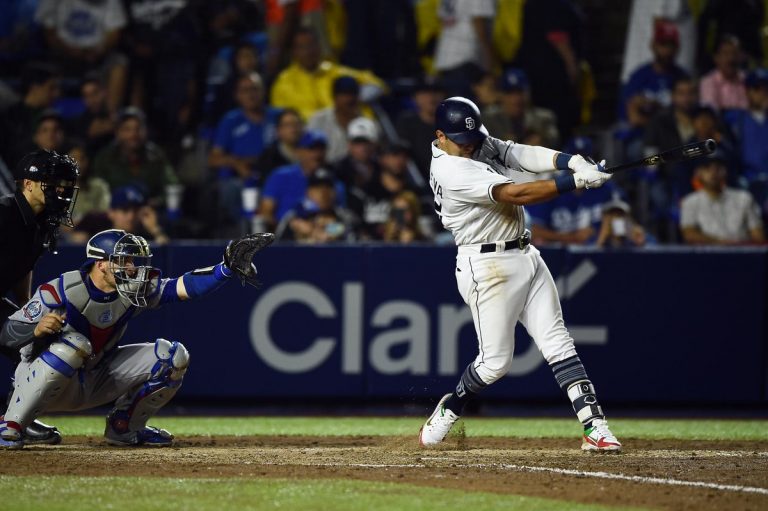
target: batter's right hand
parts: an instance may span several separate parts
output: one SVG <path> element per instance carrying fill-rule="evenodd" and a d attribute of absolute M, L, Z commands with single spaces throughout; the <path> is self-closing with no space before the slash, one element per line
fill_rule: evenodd
<path fill-rule="evenodd" d="M 605 159 L 597 165 L 593 165 L 593 168 L 575 172 L 573 175 L 577 189 L 588 188 L 586 189 L 597 188 L 601 186 L 612 177 L 612 175 L 596 169 L 604 169 Z"/>
<path fill-rule="evenodd" d="M 66 323 L 66 314 L 61 314 L 54 312 L 52 312 L 45 315 L 38 323 L 33 333 L 34 337 L 41 337 L 58 334 L 62 330 Z"/>

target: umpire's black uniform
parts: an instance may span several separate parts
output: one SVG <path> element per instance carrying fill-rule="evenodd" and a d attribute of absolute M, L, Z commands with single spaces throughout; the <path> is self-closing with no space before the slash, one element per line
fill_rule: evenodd
<path fill-rule="evenodd" d="M 44 245 L 46 229 L 45 219 L 36 216 L 24 195 L 18 189 L 15 194 L 0 198 L 0 269 L 0 297 L 4 297 L 0 305 L 0 325 L 4 324 L 8 317 L 19 308 L 7 299 L 7 294 L 15 288 L 19 282 L 31 272 L 44 249 Z M 19 356 L 18 352 L 0 346 L 0 352 L 18 362 Z M 25 300 L 29 297 L 15 296 L 17 300 Z"/>
<path fill-rule="evenodd" d="M 15 176 L 18 184 L 23 184 L 27 180 L 41 183 L 38 192 L 33 188 L 30 196 L 35 200 L 42 192 L 43 208 L 37 214 L 21 189 L 17 189 L 16 194 L 0 198 L 0 299 L 0 329 L 4 326 L 9 316 L 19 308 L 5 296 L 11 291 L 19 291 L 15 297 L 19 301 L 27 301 L 29 289 L 18 289 L 19 285 L 25 282 L 44 249 L 54 250 L 59 224 L 71 225 L 71 213 L 76 201 L 77 191 L 76 182 L 79 172 L 76 162 L 69 157 L 52 151 L 39 150 L 25 156 L 17 166 Z M 61 436 L 56 428 L 35 421 L 25 429 L 25 443 L 55 444 L 61 442 Z M 18 362 L 20 358 L 19 351 L 0 346 L 0 353 Z"/>

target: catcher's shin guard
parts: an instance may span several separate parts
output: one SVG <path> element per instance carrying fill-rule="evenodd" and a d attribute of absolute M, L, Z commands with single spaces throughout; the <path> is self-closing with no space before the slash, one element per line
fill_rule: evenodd
<path fill-rule="evenodd" d="M 91 342 L 85 337 L 73 331 L 62 334 L 46 351 L 29 364 L 22 364 L 17 369 L 14 385 L 14 391 L 4 418 L 25 428 L 42 412 L 59 397 L 69 384 L 77 370 L 81 367 L 92 352 Z"/>
<path fill-rule="evenodd" d="M 154 350 L 155 355 L 158 359 L 152 369 L 151 377 L 128 399 L 118 401 L 116 408 L 112 413 L 119 411 L 124 412 L 125 421 L 119 421 L 111 427 L 119 434 L 142 431 L 151 417 L 173 398 L 181 385 L 183 377 L 188 367 L 190 359 L 189 352 L 180 342 L 172 342 L 161 338 L 156 340 Z"/>

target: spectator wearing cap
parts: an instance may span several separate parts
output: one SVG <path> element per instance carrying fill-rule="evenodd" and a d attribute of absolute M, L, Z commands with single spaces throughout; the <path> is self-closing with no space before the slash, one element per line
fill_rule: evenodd
<path fill-rule="evenodd" d="M 276 230 L 276 238 L 281 239 L 289 239 L 301 243 L 308 243 L 313 244 L 340 241 L 354 241 L 356 238 L 357 220 L 351 212 L 337 205 L 336 194 L 336 182 L 332 173 L 325 169 L 321 168 L 308 177 L 305 196 L 301 202 L 285 214 Z"/>
<path fill-rule="evenodd" d="M 724 113 L 724 120 L 736 144 L 736 151 L 741 168 L 741 172 L 754 196 L 760 205 L 764 215 L 768 214 L 768 69 L 758 68 L 748 74 L 745 81 L 748 104 L 745 110 L 732 110 Z"/>
<path fill-rule="evenodd" d="M 178 178 L 161 148 L 148 139 L 145 117 L 142 111 L 134 107 L 127 107 L 120 112 L 116 125 L 116 132 L 114 141 L 98 153 L 94 160 L 94 175 L 103 178 L 113 190 L 128 185 L 134 185 L 143 191 L 149 203 L 156 207 L 163 203 L 167 185 L 178 183 Z"/>
<path fill-rule="evenodd" d="M 256 166 L 262 177 L 265 180 L 273 170 L 284 165 L 296 163 L 298 159 L 297 152 L 298 143 L 303 133 L 304 125 L 300 116 L 294 109 L 284 109 L 276 116 L 275 139 L 262 153 L 257 161 Z"/>
<path fill-rule="evenodd" d="M 271 90 L 271 105 L 278 108 L 293 108 L 299 112 L 304 120 L 308 120 L 316 111 L 333 106 L 333 83 L 339 76 L 350 76 L 356 79 L 361 86 L 360 99 L 365 102 L 373 101 L 387 90 L 383 81 L 370 72 L 357 70 L 321 58 L 317 38 L 313 31 L 300 27 L 293 38 L 293 62 L 277 76 Z"/>
<path fill-rule="evenodd" d="M 73 243 L 84 243 L 98 232 L 109 229 L 119 229 L 142 236 L 160 245 L 167 244 L 170 240 L 161 227 L 155 209 L 147 204 L 143 192 L 137 187 L 130 185 L 112 190 L 109 210 L 105 212 L 92 212 L 85 215 L 76 225 L 69 235 L 69 240 Z"/>
<path fill-rule="evenodd" d="M 629 204 L 618 198 L 603 204 L 601 225 L 595 243 L 598 247 L 611 248 L 636 248 L 656 244 L 655 238 L 649 234 L 632 218 Z"/>
<path fill-rule="evenodd" d="M 357 117 L 350 122 L 347 131 L 348 149 L 344 158 L 337 162 L 335 166 L 336 175 L 345 185 L 349 193 L 352 187 L 362 187 L 370 181 L 378 170 L 377 152 L 378 146 L 378 128 L 372 120 L 364 117 Z"/>
<path fill-rule="evenodd" d="M 40 115 L 48 109 L 52 108 L 54 103 L 60 94 L 59 79 L 56 69 L 48 65 L 40 63 L 33 63 L 26 66 L 22 73 L 21 79 L 22 85 L 22 99 L 10 106 L 0 114 L 0 158 L 8 165 L 13 165 L 23 157 L 32 147 L 32 138 Z"/>
<path fill-rule="evenodd" d="M 410 148 L 410 155 L 417 167 L 425 183 L 429 182 L 429 173 L 432 156 L 431 145 L 435 138 L 434 122 L 436 109 L 442 100 L 446 97 L 444 89 L 441 83 L 435 80 L 427 79 L 421 79 L 416 85 L 411 95 L 414 108 L 406 110 L 400 114 L 396 122 L 396 129 L 399 139 L 407 142 Z"/>
<path fill-rule="evenodd" d="M 701 78 L 700 87 L 700 95 L 701 103 L 717 110 L 744 109 L 748 106 L 744 81 L 745 75 L 741 68 L 744 59 L 739 40 L 733 36 L 724 36 L 719 43 L 714 55 L 715 68 Z"/>
<path fill-rule="evenodd" d="M 311 117 L 307 125 L 308 129 L 323 132 L 328 139 L 328 149 L 326 158 L 329 163 L 335 164 L 344 158 L 348 152 L 348 145 L 350 138 L 348 132 L 353 120 L 361 116 L 360 90 L 359 83 L 353 78 L 349 76 L 343 76 L 336 79 L 333 84 L 333 106 L 318 111 Z M 378 139 L 378 127 L 371 121 L 376 132 L 374 138 Z M 363 136 L 370 136 L 369 132 Z"/>
<path fill-rule="evenodd" d="M 727 169 L 724 157 L 718 150 L 706 158 L 697 160 L 696 175 L 703 188 L 688 195 L 681 201 L 681 215 L 680 226 L 684 241 L 689 244 L 702 244 L 727 245 L 753 243 L 762 243 L 765 239 L 759 208 L 749 192 L 726 186 Z"/>
<path fill-rule="evenodd" d="M 251 181 L 261 186 L 263 179 L 257 164 L 258 159 L 274 136 L 274 118 L 277 112 L 271 109 L 265 109 L 262 78 L 256 73 L 240 76 L 236 81 L 234 93 L 238 107 L 225 115 L 218 125 L 207 164 L 216 171 L 217 177 L 218 201 L 220 215 L 219 222 L 229 224 L 236 222 L 241 215 L 241 194 L 245 181 Z"/>
<path fill-rule="evenodd" d="M 483 114 L 483 123 L 491 133 L 497 133 L 500 139 L 522 142 L 528 132 L 534 132 L 541 135 L 540 145 L 551 147 L 559 146 L 559 135 L 556 116 L 551 110 L 535 107 L 531 103 L 528 78 L 524 71 L 510 67 L 502 75 L 499 83 L 500 95 L 499 108 Z"/>
<path fill-rule="evenodd" d="M 660 108 L 669 106 L 671 102 L 671 92 L 673 84 L 679 79 L 689 76 L 687 72 L 675 62 L 679 49 L 679 33 L 675 24 L 668 21 L 658 21 L 655 26 L 651 48 L 653 55 L 652 62 L 642 65 L 632 72 L 627 82 L 622 89 L 619 108 L 619 117 L 634 127 L 644 127 L 649 121 L 652 115 Z"/>
<path fill-rule="evenodd" d="M 259 213 L 266 223 L 268 227 L 273 229 L 282 219 L 286 213 L 297 206 L 305 196 L 308 180 L 310 176 L 325 165 L 325 154 L 327 146 L 327 140 L 322 133 L 307 130 L 300 139 L 297 151 L 298 163 L 276 168 L 266 181 L 264 186 L 262 199 L 259 205 Z M 343 200 L 344 188 L 338 183 L 337 200 Z"/>

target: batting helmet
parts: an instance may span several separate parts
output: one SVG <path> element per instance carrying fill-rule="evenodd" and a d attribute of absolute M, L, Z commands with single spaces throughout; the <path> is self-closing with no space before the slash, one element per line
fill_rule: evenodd
<path fill-rule="evenodd" d="M 115 228 L 97 233 L 88 241 L 86 248 L 87 264 L 100 260 L 111 261 L 118 293 L 136 306 L 143 307 L 147 305 L 147 296 L 151 290 L 150 281 L 158 272 L 151 264 L 152 253 L 147 241 L 142 237 Z"/>
<path fill-rule="evenodd" d="M 488 132 L 483 125 L 479 109 L 473 102 L 463 97 L 455 96 L 446 99 L 440 103 L 436 110 L 435 119 L 435 128 L 445 133 L 446 137 L 458 144 L 464 144 L 481 142 L 488 136 Z"/>

